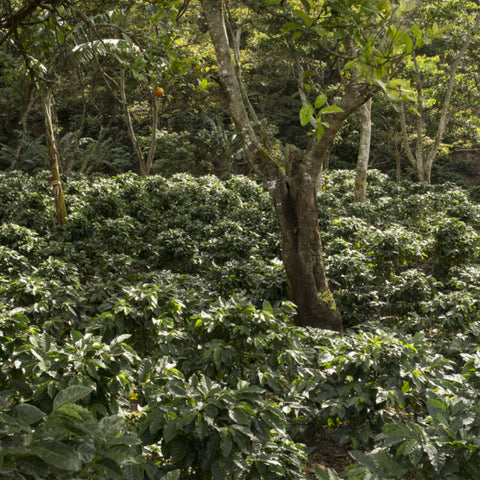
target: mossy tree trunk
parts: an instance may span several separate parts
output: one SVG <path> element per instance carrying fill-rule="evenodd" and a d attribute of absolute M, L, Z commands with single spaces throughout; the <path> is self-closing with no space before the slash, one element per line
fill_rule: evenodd
<path fill-rule="evenodd" d="M 242 90 L 232 58 L 230 46 L 225 25 L 223 0 L 201 0 L 216 55 L 219 71 L 219 77 L 237 133 L 242 140 L 245 153 L 251 167 L 266 186 L 272 197 L 281 232 L 283 261 L 289 284 L 292 298 L 297 307 L 296 324 L 302 326 L 307 326 L 342 331 L 342 319 L 336 308 L 332 293 L 329 289 L 323 262 L 321 235 L 318 224 L 318 216 L 316 190 L 317 181 L 321 174 L 323 164 L 328 158 L 336 135 L 346 118 L 377 91 L 367 84 L 351 83 L 345 90 L 341 104 L 342 111 L 329 114 L 329 124 L 320 140 L 315 137 L 305 151 L 295 151 L 285 159 L 285 170 L 280 167 L 268 150 L 261 142 L 254 131 L 255 119 L 250 117 L 242 95 Z"/>

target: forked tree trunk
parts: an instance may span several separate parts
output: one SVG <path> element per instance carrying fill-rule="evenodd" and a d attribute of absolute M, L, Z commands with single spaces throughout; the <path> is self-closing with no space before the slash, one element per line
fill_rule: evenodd
<path fill-rule="evenodd" d="M 343 112 L 329 115 L 329 125 L 320 141 L 313 139 L 305 152 L 297 152 L 285 159 L 285 172 L 260 142 L 255 133 L 245 105 L 232 57 L 225 25 L 222 0 L 201 0 L 215 51 L 219 70 L 219 77 L 237 133 L 242 140 L 245 153 L 249 164 L 266 186 L 272 197 L 281 232 L 283 261 L 292 297 L 297 307 L 296 325 L 314 327 L 342 331 L 342 320 L 329 289 L 324 267 L 321 238 L 318 222 L 316 183 L 321 173 L 323 163 L 330 153 L 336 135 L 347 116 L 373 95 L 374 91 L 367 85 L 351 84 L 344 95 L 342 104 Z"/>
<path fill-rule="evenodd" d="M 50 184 L 54 198 L 58 225 L 62 226 L 66 223 L 67 213 L 60 177 L 58 161 L 58 154 L 52 115 L 52 100 L 51 95 L 47 93 L 48 94 L 40 94 L 44 112 L 46 132 L 47 144 L 49 154 L 50 176 Z"/>
<path fill-rule="evenodd" d="M 448 122 L 448 115 L 455 82 L 456 73 L 476 33 L 480 27 L 480 15 L 478 15 L 472 28 L 465 40 L 459 52 L 452 58 L 448 78 L 447 86 L 435 136 L 432 146 L 428 152 L 424 148 L 425 114 L 422 90 L 423 88 L 421 73 L 415 55 L 413 55 L 413 60 L 415 68 L 415 72 L 417 95 L 417 123 L 416 128 L 417 138 L 416 153 L 412 152 L 407 131 L 405 111 L 403 101 L 400 106 L 400 121 L 405 151 L 410 162 L 415 169 L 420 182 L 430 183 L 432 167 L 443 139 Z"/>

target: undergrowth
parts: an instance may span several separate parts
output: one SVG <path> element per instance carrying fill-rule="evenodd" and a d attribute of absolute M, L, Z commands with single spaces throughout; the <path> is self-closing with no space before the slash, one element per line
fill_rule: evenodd
<path fill-rule="evenodd" d="M 46 174 L 31 177 L 16 172 L 0 174 L 0 477 L 13 480 L 48 479 L 306 479 L 310 440 L 325 433 L 346 446 L 355 462 L 343 472 L 315 470 L 315 478 L 326 479 L 472 479 L 480 469 L 479 341 L 479 250 L 480 206 L 471 199 L 468 192 L 452 185 L 395 184 L 377 172 L 369 172 L 369 198 L 365 204 L 353 203 L 353 172 L 328 172 L 318 198 L 328 277 L 347 328 L 343 338 L 329 332 L 295 327 L 291 320 L 294 314 L 282 266 L 278 230 L 268 195 L 256 182 L 240 176 L 223 182 L 213 177 L 140 178 L 130 173 L 115 178 L 74 176 L 63 179 L 69 216 L 62 236 L 55 232 L 53 207 Z"/>

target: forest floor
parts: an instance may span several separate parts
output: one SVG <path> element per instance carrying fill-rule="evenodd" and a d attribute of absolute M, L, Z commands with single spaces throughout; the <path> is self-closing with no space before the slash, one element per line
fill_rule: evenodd
<path fill-rule="evenodd" d="M 331 435 L 325 434 L 315 438 L 312 442 L 312 440 L 303 439 L 304 442 L 309 450 L 307 467 L 306 472 L 309 476 L 309 478 L 314 478 L 314 468 L 316 467 L 326 471 L 329 469 L 333 469 L 340 475 L 347 467 L 353 463 L 353 459 L 349 454 L 347 448 L 343 445 L 339 444 Z"/>

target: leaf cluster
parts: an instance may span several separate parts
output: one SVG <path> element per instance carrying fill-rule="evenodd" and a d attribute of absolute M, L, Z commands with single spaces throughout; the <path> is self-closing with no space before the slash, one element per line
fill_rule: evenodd
<path fill-rule="evenodd" d="M 287 301 L 288 291 L 281 263 L 278 231 L 268 195 L 256 182 L 240 176 L 223 181 L 213 177 L 194 178 L 186 175 L 140 178 L 130 173 L 115 177 L 73 175 L 64 182 L 70 217 L 61 238 L 54 232 L 54 215 L 44 173 L 34 177 L 15 172 L 2 174 L 0 193 L 0 446 L 0 475 L 7 479 L 89 478 L 108 479 L 159 479 L 214 478 L 299 479 L 307 477 L 308 444 L 321 434 L 346 445 L 356 463 L 340 475 L 346 478 L 470 478 L 479 467 L 480 413 L 477 406 L 480 326 L 478 244 L 480 213 L 475 191 L 469 192 L 453 185 L 429 186 L 410 183 L 395 184 L 376 171 L 369 172 L 369 198 L 365 204 L 353 203 L 353 171 L 327 172 L 318 199 L 329 280 L 339 309 L 351 328 L 342 336 L 292 326 L 295 307 Z M 339 478 L 336 473 L 316 470 L 316 478 Z"/>

